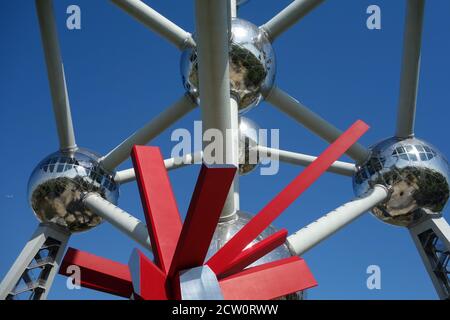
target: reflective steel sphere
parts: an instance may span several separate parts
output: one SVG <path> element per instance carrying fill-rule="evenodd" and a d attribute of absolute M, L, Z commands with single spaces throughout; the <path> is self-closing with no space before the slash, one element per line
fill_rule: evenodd
<path fill-rule="evenodd" d="M 376 184 L 380 184 L 390 187 L 392 191 L 390 198 L 386 203 L 379 205 L 373 209 L 374 215 L 386 223 L 401 226 L 409 226 L 428 214 L 440 214 L 443 210 L 449 197 L 449 187 L 448 162 L 436 148 L 426 142 L 415 138 L 411 138 L 402 140 L 394 137 L 383 141 L 371 147 L 371 154 L 368 160 L 357 170 L 353 180 L 353 188 L 357 196 L 365 193 Z"/>
<path fill-rule="evenodd" d="M 210 245 L 207 256 L 206 261 L 211 257 L 230 239 L 245 225 L 254 217 L 250 214 L 242 211 L 238 211 L 234 219 L 224 222 L 220 222 L 217 227 Z M 286 244 L 284 244 L 253 263 L 250 267 L 259 265 L 291 257 L 292 255 Z M 258 238 L 251 243 L 252 245 L 260 241 L 278 231 L 274 226 L 270 226 L 259 235 Z M 281 299 L 294 300 L 302 299 L 304 292 L 297 292 L 284 297 Z"/>
<path fill-rule="evenodd" d="M 257 26 L 247 21 L 237 18 L 232 20 L 230 51 L 230 79 L 231 93 L 235 99 L 237 99 L 240 112 L 247 111 L 258 104 L 263 98 L 262 92 L 268 92 L 273 85 L 276 71 L 275 56 L 270 42 L 264 32 L 260 30 Z M 192 97 L 198 101 L 199 96 L 198 87 L 198 68 L 197 53 L 195 48 L 190 48 L 183 52 L 181 60 L 181 71 L 183 84 L 185 88 Z"/>
<path fill-rule="evenodd" d="M 257 149 L 258 145 L 259 137 L 259 126 L 255 123 L 249 119 L 244 117 L 240 117 L 239 120 L 239 174 L 244 175 L 249 173 L 257 167 L 259 163 L 259 153 Z"/>
<path fill-rule="evenodd" d="M 112 173 L 106 172 L 99 163 L 99 156 L 82 148 L 75 151 L 59 151 L 50 155 L 40 162 L 31 175 L 28 185 L 28 198 L 32 208 L 38 219 L 42 222 L 51 222 L 66 228 L 72 232 L 79 232 L 88 230 L 98 225 L 103 219 L 85 208 L 82 202 L 82 193 L 87 192 L 96 192 L 111 203 L 116 204 L 119 194 L 118 185 L 114 182 Z"/>

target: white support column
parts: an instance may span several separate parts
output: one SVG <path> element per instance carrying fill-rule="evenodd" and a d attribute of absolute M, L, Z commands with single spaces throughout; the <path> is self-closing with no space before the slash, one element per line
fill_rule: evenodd
<path fill-rule="evenodd" d="M 29 300 L 44 300 L 46 299 L 62 260 L 68 240 L 70 236 L 69 232 L 55 225 L 41 224 L 39 226 L 18 257 L 4 278 L 0 285 L 0 300 L 12 299 L 23 294 L 28 294 Z M 34 269 L 40 271 L 36 279 L 32 279 L 28 274 L 29 271 Z M 49 253 L 41 256 L 44 250 Z"/>
<path fill-rule="evenodd" d="M 225 141 L 223 151 L 224 159 L 221 163 L 237 165 L 238 144 L 237 131 L 233 133 L 231 137 L 227 137 L 226 131 L 238 127 L 238 114 L 236 101 L 230 97 L 229 56 L 230 1 L 226 0 L 211 1 L 207 0 L 196 0 L 196 15 L 197 47 L 199 66 L 199 81 L 200 105 L 202 112 L 203 130 L 216 129 L 222 132 Z M 238 209 L 237 174 L 235 182 L 226 201 L 222 215 L 223 219 L 232 217 Z M 205 162 L 208 155 L 204 153 Z"/>
<path fill-rule="evenodd" d="M 287 243 L 293 253 L 297 255 L 301 255 L 312 248 L 344 227 L 381 202 L 385 200 L 389 197 L 389 193 L 388 189 L 380 185 L 376 185 L 372 191 L 361 198 L 357 198 L 352 201 L 345 204 L 305 227 L 287 238 Z"/>
<path fill-rule="evenodd" d="M 105 169 L 112 171 L 129 157 L 132 149 L 134 145 L 144 145 L 157 136 L 185 115 L 196 107 L 196 105 L 188 95 L 184 95 L 180 99 L 149 122 L 143 127 L 134 133 L 106 155 L 100 160 Z"/>
<path fill-rule="evenodd" d="M 414 127 L 416 108 L 419 79 L 421 55 L 421 48 L 425 0 L 407 0 L 407 5 L 404 36 L 404 43 L 402 65 L 400 89 L 399 104 L 398 108 L 396 136 L 402 138 L 407 138 L 414 135 Z"/>
<path fill-rule="evenodd" d="M 181 50 L 195 46 L 195 42 L 190 34 L 163 16 L 140 0 L 111 0 L 112 2 L 131 16 L 176 46 Z"/>
<path fill-rule="evenodd" d="M 232 163 L 237 169 L 239 166 L 239 126 L 238 105 L 237 101 L 233 98 L 230 99 L 231 125 L 231 129 L 228 134 L 231 134 L 230 139 L 230 140 L 226 142 L 230 144 L 226 148 L 227 152 L 229 152 L 230 159 L 225 162 Z M 226 221 L 233 218 L 235 214 L 240 208 L 239 178 L 239 174 L 237 172 L 224 205 L 223 210 L 221 217 L 221 221 Z"/>
<path fill-rule="evenodd" d="M 89 193 L 83 197 L 83 204 L 89 209 L 110 223 L 120 231 L 150 251 L 152 250 L 149 236 L 146 224 L 104 199 L 96 193 Z"/>
<path fill-rule="evenodd" d="M 76 149 L 76 144 L 72 120 L 71 111 L 67 89 L 64 68 L 62 61 L 55 20 L 53 10 L 53 4 L 52 0 L 36 0 L 36 6 L 45 58 L 46 62 L 49 83 L 53 104 L 53 108 L 60 145 L 60 149 Z"/>
<path fill-rule="evenodd" d="M 283 162 L 306 167 L 317 159 L 317 157 L 304 154 L 270 148 L 262 146 L 258 146 L 258 150 L 260 157 L 265 157 L 273 159 L 273 158 L 278 159 Z M 354 164 L 340 161 L 335 161 L 326 171 L 350 177 L 354 175 L 356 168 Z"/>
<path fill-rule="evenodd" d="M 434 286 L 439 298 L 443 300 L 450 300 L 450 280 L 449 276 L 450 262 L 450 227 L 447 221 L 441 217 L 430 218 L 427 219 L 409 228 L 410 234 L 422 259 L 427 272 Z"/>
<path fill-rule="evenodd" d="M 188 154 L 183 157 L 165 159 L 164 162 L 166 170 L 169 171 L 177 169 L 188 165 L 195 164 L 202 164 L 202 151 L 192 154 Z M 128 169 L 116 172 L 114 179 L 115 183 L 124 184 L 136 180 L 135 172 L 133 168 Z"/>
<path fill-rule="evenodd" d="M 295 99 L 288 94 L 277 87 L 273 87 L 266 97 L 267 102 L 268 102 L 280 110 L 288 115 L 314 133 L 326 141 L 330 143 L 334 142 L 342 133 L 342 131 L 338 129 Z M 368 150 L 357 142 L 345 153 L 357 162 L 361 162 L 366 160 L 368 156 Z"/>

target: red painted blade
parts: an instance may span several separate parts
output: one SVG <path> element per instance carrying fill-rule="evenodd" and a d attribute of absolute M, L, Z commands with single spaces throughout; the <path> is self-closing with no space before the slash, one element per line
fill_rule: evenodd
<path fill-rule="evenodd" d="M 229 165 L 219 165 L 209 166 L 203 165 L 201 169 L 185 220 L 183 226 L 168 277 L 173 277 L 178 271 L 203 265 L 206 256 L 215 230 L 237 169 L 233 166 Z"/>
<path fill-rule="evenodd" d="M 148 300 L 168 300 L 169 298 L 167 287 L 166 275 L 149 259 L 140 251 L 138 249 L 134 249 L 129 261 L 129 268 L 132 279 L 134 291 L 141 299 Z"/>
<path fill-rule="evenodd" d="M 123 264 L 72 248 L 69 248 L 66 253 L 59 270 L 59 274 L 67 276 L 71 276 L 73 272 L 67 272 L 67 267 L 74 265 L 79 267 L 81 272 L 80 282 L 81 286 L 100 291 L 127 298 L 129 298 L 133 292 L 133 288 L 130 273 L 127 265 Z"/>
<path fill-rule="evenodd" d="M 360 120 L 356 122 L 335 141 L 312 163 L 302 172 L 283 190 L 274 198 L 251 220 L 210 259 L 207 263 L 211 268 L 217 274 L 216 270 L 223 270 L 226 265 L 237 257 L 243 250 L 250 243 L 262 232 L 317 179 L 368 130 L 369 126 Z"/>
<path fill-rule="evenodd" d="M 239 272 L 276 248 L 285 243 L 288 233 L 286 229 L 283 229 L 277 232 L 258 242 L 249 248 L 245 250 L 235 259 L 231 262 L 222 270 L 218 270 L 219 273 L 216 274 L 218 278 L 223 278 L 228 276 Z"/>
<path fill-rule="evenodd" d="M 164 165 L 164 161 L 158 147 L 134 146 L 132 153 L 132 157 L 138 185 L 145 214 L 148 229 L 151 241 L 155 262 L 161 269 L 164 273 L 168 272 L 171 264 L 181 230 L 182 226 L 180 217 L 167 172 Z"/>
<path fill-rule="evenodd" d="M 266 300 L 278 298 L 288 294 L 314 287 L 317 283 L 305 262 L 297 256 L 254 267 L 219 281 L 225 300 Z"/>

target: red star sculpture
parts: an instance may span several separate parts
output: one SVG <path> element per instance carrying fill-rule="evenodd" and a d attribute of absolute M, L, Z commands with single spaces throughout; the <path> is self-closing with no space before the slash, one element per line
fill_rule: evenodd
<path fill-rule="evenodd" d="M 214 272 L 224 299 L 273 299 L 318 285 L 304 260 L 297 256 L 247 268 L 254 262 L 285 242 L 287 235 L 286 229 L 279 231 L 250 247 L 251 242 L 260 234 L 343 154 L 367 131 L 368 127 L 363 121 L 357 121 L 291 182 L 230 240 L 205 263 L 205 259 L 226 198 L 236 172 L 236 167 L 226 165 L 202 166 L 184 223 L 182 223 L 170 183 L 159 148 L 142 146 L 135 146 L 132 152 L 132 157 L 153 251 L 154 261 L 147 258 L 143 253 L 136 249 L 132 253 L 129 266 L 71 248 L 68 249 L 60 269 L 60 274 L 67 275 L 67 266 L 76 265 L 81 268 L 81 285 L 90 288 L 128 298 L 153 299 L 182 299 L 180 284 L 180 273 L 186 270 L 206 265 Z"/>

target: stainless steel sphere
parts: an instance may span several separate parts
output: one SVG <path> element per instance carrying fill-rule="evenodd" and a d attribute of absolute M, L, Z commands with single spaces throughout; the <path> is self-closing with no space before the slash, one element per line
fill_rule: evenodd
<path fill-rule="evenodd" d="M 263 97 L 263 92 L 268 92 L 273 85 L 275 79 L 276 67 L 274 51 L 270 42 L 265 33 L 259 29 L 256 25 L 244 20 L 236 18 L 232 20 L 230 50 L 230 83 L 232 96 L 237 99 L 240 112 L 244 112 L 249 110 L 260 102 Z M 198 68 L 197 53 L 195 48 L 190 48 L 183 52 L 181 60 L 181 70 L 183 85 L 189 94 L 198 101 L 199 97 L 198 72 Z"/>
<path fill-rule="evenodd" d="M 257 149 L 259 142 L 259 126 L 255 123 L 249 119 L 244 117 L 240 117 L 239 120 L 239 174 L 244 175 L 249 173 L 257 167 L 259 163 L 259 153 Z"/>
<path fill-rule="evenodd" d="M 444 156 L 434 146 L 416 138 L 411 138 L 402 140 L 394 137 L 383 141 L 373 146 L 368 160 L 358 168 L 353 180 L 353 188 L 357 196 L 365 193 L 377 183 L 391 188 L 391 195 L 388 201 L 374 208 L 373 212 L 376 217 L 389 224 L 401 226 L 409 226 L 418 221 L 427 214 L 440 214 L 443 210 L 449 197 L 449 186 L 448 163 Z"/>
<path fill-rule="evenodd" d="M 219 223 L 217 227 L 210 245 L 207 256 L 206 261 L 211 257 L 230 239 L 245 225 L 254 217 L 250 214 L 242 211 L 238 211 L 236 216 L 229 221 Z M 277 248 L 252 264 L 251 266 L 255 266 L 282 259 L 291 257 L 292 255 L 287 245 L 285 244 Z M 250 244 L 252 245 L 260 241 L 278 231 L 275 227 L 270 226 L 260 234 L 257 239 Z M 302 299 L 303 295 L 303 292 L 298 292 L 284 297 L 281 299 L 295 300 Z"/>
<path fill-rule="evenodd" d="M 87 192 L 96 192 L 111 203 L 116 204 L 119 194 L 118 185 L 114 182 L 113 174 L 105 171 L 99 163 L 99 156 L 85 149 L 78 149 L 74 151 L 59 151 L 50 155 L 40 162 L 31 175 L 28 185 L 28 199 L 35 214 L 40 221 L 54 223 L 67 229 L 71 232 L 79 232 L 88 230 L 96 226 L 102 221 L 100 217 L 85 208 L 82 202 L 82 193 Z"/>

